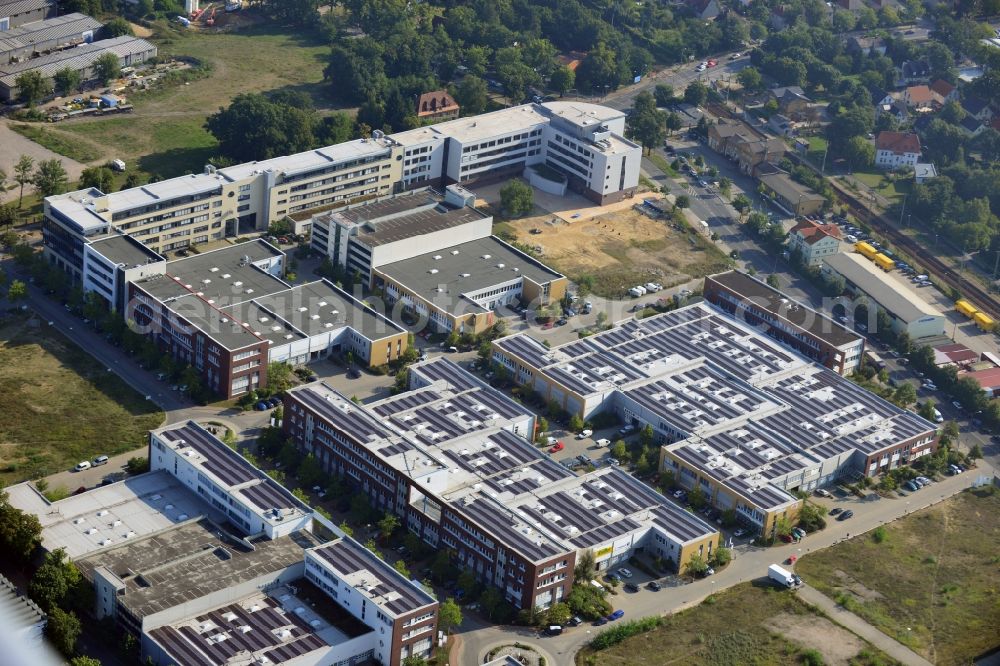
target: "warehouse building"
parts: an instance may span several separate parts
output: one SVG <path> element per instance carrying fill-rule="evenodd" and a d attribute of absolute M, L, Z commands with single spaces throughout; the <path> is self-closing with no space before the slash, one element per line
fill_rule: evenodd
<path fill-rule="evenodd" d="M 706 277 L 703 292 L 704 299 L 804 356 L 846 377 L 859 367 L 865 346 L 864 338 L 824 315 L 786 297 L 779 291 L 749 275 L 737 270 Z"/>
<path fill-rule="evenodd" d="M 0 65 L 31 58 L 69 47 L 94 41 L 103 24 L 91 17 L 80 13 L 73 13 L 31 23 L 5 31 L 0 34 Z"/>
<path fill-rule="evenodd" d="M 146 40 L 128 36 L 121 37 L 83 44 L 28 60 L 6 63 L 0 62 L 0 100 L 10 103 L 17 100 L 20 94 L 16 81 L 19 76 L 30 71 L 38 71 L 50 86 L 53 78 L 58 71 L 69 68 L 79 72 L 83 82 L 91 81 L 96 76 L 93 66 L 99 57 L 106 53 L 111 53 L 117 56 L 122 67 L 137 65 L 157 55 L 157 48 Z"/>
<path fill-rule="evenodd" d="M 48 19 L 53 18 L 57 15 L 58 11 L 57 3 L 53 0 L 0 0 L 0 32 L 5 32 L 23 25 Z"/>
<path fill-rule="evenodd" d="M 771 536 L 780 518 L 794 518 L 801 504 L 791 493 L 809 491 L 841 477 L 873 476 L 933 452 L 937 442 L 934 425 L 864 390 L 839 375 L 783 349 L 758 330 L 706 304 L 696 304 L 663 314 L 635 321 L 569 344 L 548 348 L 522 333 L 493 341 L 493 362 L 505 367 L 516 381 L 533 389 L 541 398 L 585 419 L 601 412 L 611 412 L 638 430 L 648 425 L 662 443 L 661 470 L 670 471 L 684 488 L 701 487 L 718 509 L 732 509 L 757 533 Z M 762 431 L 780 445 L 766 446 L 746 437 L 745 432 Z M 759 449 L 763 459 L 737 456 L 742 448 Z M 724 468 L 715 448 L 736 460 Z"/>
<path fill-rule="evenodd" d="M 48 552 L 62 547 L 95 589 L 94 614 L 97 619 L 108 618 L 140 640 L 142 656 L 159 665 L 211 666 L 238 663 L 306 663 L 326 666 L 371 661 L 398 666 L 409 656 L 429 657 L 428 637 L 436 636 L 437 604 L 417 583 L 409 581 L 340 531 L 195 422 L 185 422 L 151 432 L 148 473 L 51 503 L 27 483 L 8 488 L 12 505 L 37 516 L 42 524 L 42 545 Z M 319 577 L 313 559 L 330 551 L 343 555 Z M 319 535 L 332 534 L 332 542 Z"/>
<path fill-rule="evenodd" d="M 285 399 L 283 429 L 303 451 L 314 454 L 326 470 L 346 476 L 380 509 L 398 514 L 402 523 L 431 546 L 451 552 L 457 567 L 469 570 L 482 582 L 496 586 L 516 608 L 546 607 L 566 597 L 572 587 L 575 562 L 580 553 L 592 550 L 600 570 L 607 570 L 642 549 L 668 559 L 681 571 L 695 554 L 709 559 L 719 543 L 717 530 L 617 468 L 603 468 L 579 477 L 530 444 L 535 430 L 535 415 L 443 357 L 410 366 L 410 391 L 367 405 L 358 405 L 325 384 L 317 383 L 291 389 Z"/>
<path fill-rule="evenodd" d="M 123 315 L 137 330 L 148 335 L 180 362 L 197 368 L 207 389 L 226 398 L 236 397 L 266 384 L 268 362 L 306 363 L 335 354 L 351 353 L 357 363 L 372 368 L 399 358 L 407 348 L 408 332 L 327 280 L 292 286 L 278 277 L 283 275 L 284 253 L 260 239 L 165 263 L 163 272 L 128 283 L 128 301 Z"/>
<path fill-rule="evenodd" d="M 840 253 L 824 259 L 822 270 L 842 277 L 849 291 L 857 297 L 863 296 L 871 306 L 877 306 L 888 314 L 892 322 L 892 329 L 897 333 L 906 332 L 912 340 L 944 335 L 946 319 L 944 315 L 913 292 L 910 285 L 896 273 L 886 273 L 859 253 Z"/>

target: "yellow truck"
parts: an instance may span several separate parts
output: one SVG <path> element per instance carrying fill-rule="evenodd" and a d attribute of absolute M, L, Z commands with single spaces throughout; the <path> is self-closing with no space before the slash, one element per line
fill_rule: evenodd
<path fill-rule="evenodd" d="M 854 245 L 855 250 L 870 260 L 874 258 L 878 254 L 878 250 L 874 247 L 866 242 L 861 241 Z"/>
<path fill-rule="evenodd" d="M 995 321 L 987 315 L 981 312 L 976 312 L 971 316 L 976 325 L 982 330 L 988 332 L 993 331 L 996 325 Z"/>
<path fill-rule="evenodd" d="M 963 299 L 959 299 L 955 305 L 956 310 L 965 316 L 971 318 L 978 312 L 977 308 L 967 301 Z"/>
<path fill-rule="evenodd" d="M 883 254 L 879 253 L 874 256 L 873 260 L 876 265 L 884 271 L 889 272 L 895 268 L 895 261 Z"/>

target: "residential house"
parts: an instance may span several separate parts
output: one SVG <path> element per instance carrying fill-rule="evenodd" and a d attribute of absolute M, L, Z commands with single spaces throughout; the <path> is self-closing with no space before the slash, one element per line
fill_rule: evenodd
<path fill-rule="evenodd" d="M 875 105 L 875 120 L 877 121 L 884 115 L 891 115 L 899 124 L 904 122 L 909 118 L 909 113 L 907 105 L 901 98 L 900 93 L 884 93 L 877 101 Z"/>
<path fill-rule="evenodd" d="M 967 115 L 959 122 L 959 126 L 968 136 L 976 136 L 986 129 L 986 127 L 980 119 L 972 115 Z"/>
<path fill-rule="evenodd" d="M 794 120 L 800 120 L 808 113 L 811 100 L 805 95 L 801 87 L 797 86 L 789 86 L 776 88 L 769 90 L 769 96 L 777 102 L 779 111 L 783 114 Z"/>
<path fill-rule="evenodd" d="M 875 163 L 879 168 L 892 169 L 907 166 L 915 168 L 921 153 L 920 141 L 917 134 L 889 131 L 882 131 L 877 136 L 875 142 L 876 153 L 875 158 Z"/>
<path fill-rule="evenodd" d="M 917 163 L 914 168 L 915 184 L 922 184 L 938 176 L 935 165 L 932 163 Z"/>
<path fill-rule="evenodd" d="M 720 12 L 720 8 L 717 0 L 686 0 L 685 4 L 694 14 L 698 18 L 705 20 L 710 20 L 716 18 Z"/>
<path fill-rule="evenodd" d="M 907 87 L 903 92 L 902 98 L 908 107 L 917 110 L 929 110 L 933 108 L 935 104 L 935 96 L 927 85 L 917 85 Z"/>
<path fill-rule="evenodd" d="M 838 226 L 833 224 L 824 224 L 808 219 L 804 219 L 789 231 L 789 251 L 801 253 L 804 262 L 810 266 L 820 266 L 824 257 L 828 257 L 841 251 L 842 247 L 840 230 Z"/>
<path fill-rule="evenodd" d="M 994 115 L 989 103 L 977 97 L 971 95 L 964 98 L 962 102 L 962 107 L 968 115 L 973 117 L 982 122 L 987 123 L 992 119 Z"/>
<path fill-rule="evenodd" d="M 790 118 L 782 114 L 773 114 L 768 121 L 768 127 L 771 131 L 780 136 L 791 136 L 794 132 L 794 127 Z"/>
<path fill-rule="evenodd" d="M 882 37 L 867 37 L 859 35 L 849 36 L 846 44 L 848 52 L 859 52 L 867 55 L 873 53 L 879 55 L 885 55 L 887 50 L 887 43 Z"/>
<path fill-rule="evenodd" d="M 743 136 L 750 140 L 755 139 L 756 135 L 749 126 L 740 121 L 721 119 L 718 123 L 709 125 L 707 141 L 708 145 L 711 149 L 724 155 L 728 158 L 734 159 L 736 154 L 734 137 Z"/>
<path fill-rule="evenodd" d="M 421 94 L 417 104 L 417 118 L 422 121 L 430 121 L 435 122 L 453 119 L 459 117 L 460 107 L 449 93 L 445 89 Z"/>
<path fill-rule="evenodd" d="M 587 56 L 587 52 L 575 51 L 570 51 L 559 54 L 555 57 L 558 64 L 567 68 L 575 72 L 581 63 Z"/>
<path fill-rule="evenodd" d="M 950 83 L 942 79 L 938 79 L 929 86 L 932 92 L 936 97 L 940 104 L 943 105 L 950 101 L 954 101 L 958 99 L 958 89 Z"/>
<path fill-rule="evenodd" d="M 923 57 L 918 59 L 904 61 L 898 69 L 898 76 L 897 81 L 898 85 L 906 85 L 920 83 L 924 83 L 928 81 L 931 73 L 931 66 L 928 58 Z"/>
<path fill-rule="evenodd" d="M 759 172 L 769 171 L 764 175 L 759 175 L 758 180 L 763 185 L 765 190 L 777 204 L 783 207 L 793 215 L 800 216 L 816 215 L 821 211 L 826 202 L 825 198 L 808 187 L 796 182 L 786 172 L 763 164 Z"/>
<path fill-rule="evenodd" d="M 731 142 L 735 149 L 735 158 L 742 172 L 748 174 L 753 174 L 757 166 L 766 162 L 774 163 L 780 161 L 786 151 L 786 146 L 783 140 L 779 138 L 766 138 L 750 137 L 741 134 L 734 137 Z"/>

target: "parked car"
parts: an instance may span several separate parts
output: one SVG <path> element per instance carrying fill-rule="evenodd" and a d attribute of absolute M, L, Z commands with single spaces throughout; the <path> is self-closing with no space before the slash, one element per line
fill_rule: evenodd
<path fill-rule="evenodd" d="M 817 496 L 821 497 L 828 498 L 832 497 L 832 495 L 829 491 L 819 488 L 814 491 Z"/>
<path fill-rule="evenodd" d="M 106 455 L 99 455 L 93 459 L 92 464 L 93 467 L 104 465 L 109 462 L 109 457 Z"/>
<path fill-rule="evenodd" d="M 613 572 L 608 574 L 604 577 L 610 582 L 612 582 L 616 581 L 621 582 L 621 577 L 616 573 Z"/>
<path fill-rule="evenodd" d="M 915 492 L 921 487 L 913 481 L 908 479 L 903 485 L 904 488 L 913 492 Z"/>
<path fill-rule="evenodd" d="M 574 616 L 566 623 L 570 626 L 578 626 L 582 624 L 583 620 L 578 616 Z"/>
<path fill-rule="evenodd" d="M 268 405 L 267 403 L 263 401 L 258 401 L 260 402 L 256 403 L 255 408 L 258 411 L 264 411 L 268 409 Z"/>
<path fill-rule="evenodd" d="M 549 450 L 550 453 L 556 453 L 564 449 L 564 443 L 557 441 Z"/>
<path fill-rule="evenodd" d="M 955 409 L 960 410 L 962 409 L 962 404 L 958 401 L 956 400 L 951 403 L 955 408 Z"/>
<path fill-rule="evenodd" d="M 839 507 L 835 508 L 834 508 L 829 511 L 829 515 L 834 516 L 835 516 L 843 512 L 843 509 Z"/>
<path fill-rule="evenodd" d="M 605 617 L 601 617 L 599 618 L 593 622 L 593 626 L 602 626 L 608 623 L 608 619 Z"/>
<path fill-rule="evenodd" d="M 635 430 L 635 426 L 631 424 L 627 424 L 618 430 L 618 436 L 626 436 L 630 434 Z"/>
<path fill-rule="evenodd" d="M 919 476 L 915 478 L 917 481 L 926 486 L 931 484 L 932 483 L 931 479 L 928 478 L 923 476 Z"/>
<path fill-rule="evenodd" d="M 633 582 L 629 582 L 624 585 L 624 589 L 626 592 L 635 593 L 639 592 L 639 586 Z"/>
<path fill-rule="evenodd" d="M 745 535 L 747 531 L 743 528 L 738 528 L 733 532 L 733 536 L 737 538 L 739 538 Z"/>
<path fill-rule="evenodd" d="M 622 567 L 618 569 L 617 568 L 616 573 L 617 573 L 624 578 L 630 578 L 634 575 L 628 568 Z"/>
<path fill-rule="evenodd" d="M 351 379 L 357 379 L 361 377 L 361 373 L 357 368 L 352 366 L 347 372 L 347 377 Z"/>
<path fill-rule="evenodd" d="M 82 461 L 77 464 L 74 469 L 76 472 L 84 471 L 91 468 L 91 463 L 88 461 Z"/>
<path fill-rule="evenodd" d="M 654 591 L 659 591 L 663 588 L 662 587 L 658 582 L 654 581 L 650 581 L 647 585 L 646 587 L 651 590 Z"/>
<path fill-rule="evenodd" d="M 847 510 L 839 514 L 838 520 L 843 521 L 848 520 L 853 517 L 854 514 L 852 510 Z"/>
<path fill-rule="evenodd" d="M 599 448 L 605 448 L 611 446 L 611 440 L 604 438 L 596 440 L 595 445 Z"/>
<path fill-rule="evenodd" d="M 606 618 L 610 621 L 614 621 L 619 619 L 623 617 L 625 613 L 624 610 L 618 609 L 612 613 Z"/>
<path fill-rule="evenodd" d="M 577 439 L 585 439 L 592 436 L 594 430 L 588 429 L 584 429 L 577 435 Z"/>

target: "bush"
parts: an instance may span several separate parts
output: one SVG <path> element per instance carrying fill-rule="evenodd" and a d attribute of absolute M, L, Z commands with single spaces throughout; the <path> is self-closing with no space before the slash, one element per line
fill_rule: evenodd
<path fill-rule="evenodd" d="M 650 631 L 660 626 L 661 618 L 656 616 L 621 623 L 614 627 L 602 632 L 590 642 L 590 647 L 595 650 L 604 650 L 620 643 L 630 637 Z"/>
<path fill-rule="evenodd" d="M 887 538 L 888 534 L 884 527 L 881 526 L 872 531 L 872 538 L 875 543 L 880 544 L 884 542 Z"/>
<path fill-rule="evenodd" d="M 821 653 L 814 649 L 810 649 L 801 653 L 801 660 L 804 665 L 809 666 L 824 666 L 825 662 Z"/>

